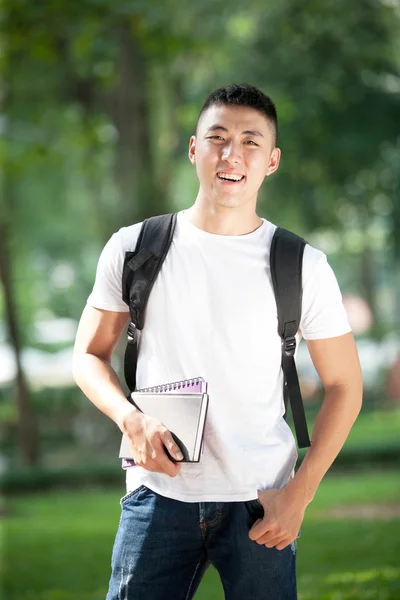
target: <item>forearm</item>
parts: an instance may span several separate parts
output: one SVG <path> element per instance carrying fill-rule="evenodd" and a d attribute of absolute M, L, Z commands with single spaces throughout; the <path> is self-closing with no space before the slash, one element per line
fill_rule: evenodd
<path fill-rule="evenodd" d="M 308 450 L 295 476 L 287 486 L 305 507 L 311 502 L 321 481 L 343 446 L 360 410 L 362 401 L 362 392 L 361 384 L 356 387 L 336 386 L 331 388 L 326 391 L 323 403 L 319 411 L 314 425 L 311 442 L 311 446 Z"/>
<path fill-rule="evenodd" d="M 125 422 L 129 414 L 136 410 L 127 400 L 123 391 L 116 373 L 109 363 L 89 353 L 83 353 L 74 358 L 73 373 L 75 381 L 84 393 L 96 407 L 114 421 L 123 433 L 125 429 Z"/>

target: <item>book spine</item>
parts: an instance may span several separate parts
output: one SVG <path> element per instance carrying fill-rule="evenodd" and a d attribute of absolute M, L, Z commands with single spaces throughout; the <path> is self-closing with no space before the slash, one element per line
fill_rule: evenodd
<path fill-rule="evenodd" d="M 204 434 L 205 420 L 207 415 L 208 405 L 209 398 L 207 393 L 203 394 L 201 409 L 199 418 L 198 425 L 194 447 L 193 457 L 192 457 L 194 461 L 199 462 L 200 460 L 200 456 L 204 451 Z"/>

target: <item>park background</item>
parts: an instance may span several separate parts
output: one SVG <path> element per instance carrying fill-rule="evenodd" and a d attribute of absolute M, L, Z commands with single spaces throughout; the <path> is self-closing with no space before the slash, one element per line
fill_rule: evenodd
<path fill-rule="evenodd" d="M 119 499 L 124 493 L 123 475 L 117 457 L 120 435 L 114 424 L 98 412 L 74 385 L 71 374 L 72 345 L 79 317 L 92 287 L 99 253 L 113 232 L 146 217 L 191 206 L 197 192 L 197 178 L 187 158 L 187 145 L 204 98 L 214 89 L 234 82 L 255 84 L 277 102 L 282 159 L 280 169 L 261 189 L 258 214 L 305 237 L 310 243 L 326 252 L 339 281 L 360 352 L 365 384 L 364 406 L 345 446 L 306 513 L 298 548 L 299 599 L 304 600 L 392 600 L 400 598 L 400 480 L 400 380 L 399 369 L 400 257 L 400 9 L 399 0 L 366 0 L 350 3 L 344 0 L 283 0 L 279 2 L 202 0 L 127 1 L 82 0 L 78 4 L 63 0 L 13 1 L 1 6 L 2 51 L 0 212 L 0 410 L 2 505 L 2 586 L 6 600 L 96 600 L 104 597 L 109 576 L 110 553 L 119 518 Z M 303 343 L 297 357 L 310 426 L 323 396 Z M 222 587 L 214 570 L 210 568 L 195 598 L 199 600 L 222 600 Z M 117 350 L 114 366 L 120 369 L 123 344 Z"/>

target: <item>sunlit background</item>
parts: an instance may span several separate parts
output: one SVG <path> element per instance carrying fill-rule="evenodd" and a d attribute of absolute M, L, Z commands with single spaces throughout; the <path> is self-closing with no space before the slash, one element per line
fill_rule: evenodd
<path fill-rule="evenodd" d="M 128 1 L 81 0 L 80 4 L 54 0 L 35 2 L 15 0 L 2 9 L 1 91 L 0 302 L 0 468 L 5 495 L 2 507 L 5 598 L 23 600 L 94 600 L 106 596 L 112 542 L 119 518 L 119 499 L 123 494 L 123 475 L 117 457 L 120 435 L 114 424 L 96 410 L 74 385 L 71 373 L 72 346 L 79 318 L 93 284 L 99 252 L 117 229 L 152 215 L 188 208 L 195 199 L 199 182 L 187 157 L 188 142 L 204 99 L 213 89 L 232 83 L 250 83 L 262 88 L 278 105 L 281 168 L 261 189 L 258 214 L 299 234 L 326 253 L 340 283 L 345 304 L 357 341 L 365 382 L 364 408 L 343 450 L 307 512 L 298 551 L 299 598 L 305 600 L 400 599 L 400 477 L 400 125 L 400 0 L 349 2 L 342 0 L 283 0 L 279 2 L 202 0 Z M 310 428 L 323 398 L 320 384 L 304 344 L 299 349 L 297 360 Z M 215 572 L 210 569 L 195 598 L 201 600 L 223 599 L 222 587 Z M 120 369 L 123 342 L 114 356 L 114 368 Z M 17 558 L 29 554 L 31 569 Z"/>

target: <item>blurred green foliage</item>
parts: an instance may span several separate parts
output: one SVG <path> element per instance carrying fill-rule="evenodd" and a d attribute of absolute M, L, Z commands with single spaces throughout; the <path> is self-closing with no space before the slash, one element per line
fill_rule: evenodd
<path fill-rule="evenodd" d="M 278 3 L 198 0 L 125 0 L 41 1 L 14 0 L 2 7 L 0 18 L 4 45 L 0 58 L 2 76 L 0 130 L 0 256 L 6 256 L 8 271 L 1 273 L 3 289 L 8 291 L 23 347 L 44 348 L 33 327 L 39 319 L 58 317 L 78 319 L 92 285 L 99 252 L 114 230 L 154 214 L 183 209 L 195 200 L 198 179 L 187 159 L 187 145 L 204 98 L 214 89 L 236 81 L 256 84 L 277 102 L 282 163 L 278 172 L 259 193 L 259 214 L 302 235 L 328 253 L 344 292 L 362 295 L 371 307 L 375 323 L 368 333 L 378 339 L 399 328 L 400 300 L 400 25 L 399 2 L 367 0 L 359 4 L 336 0 L 282 0 Z M 105 462 L 118 446 L 119 432 L 74 392 L 50 388 L 32 394 L 32 404 L 38 417 L 43 468 L 26 470 L 10 484 L 26 491 L 29 487 L 104 484 L 92 492 L 50 494 L 11 499 L 4 531 L 5 597 L 21 600 L 94 600 L 103 597 L 107 584 L 111 547 L 118 521 L 118 493 L 103 488 L 123 476 L 119 466 Z M 400 520 L 337 520 L 316 514 L 337 504 L 385 504 L 399 502 L 398 473 L 326 478 L 308 510 L 298 548 L 300 600 L 394 600 L 400 597 L 399 560 Z M 364 448 L 364 456 L 376 458 L 367 443 L 391 445 L 390 458 L 398 460 L 398 412 L 361 414 L 341 455 Z M 10 453 L 15 468 L 22 462 L 15 454 L 15 387 L 0 392 L 3 450 Z M 216 600 L 223 597 L 216 573 L 210 569 L 196 597 Z M 4 293 L 0 294 L 0 336 L 12 345 Z M 48 351 L 60 348 L 47 343 Z"/>
<path fill-rule="evenodd" d="M 329 228 L 338 232 L 342 253 L 371 256 L 375 274 L 370 283 L 358 268 L 358 290 L 371 297 L 377 319 L 380 315 L 374 291 L 380 284 L 380 252 L 385 254 L 386 274 L 394 270 L 394 249 L 399 257 L 394 227 L 399 220 L 398 198 L 395 194 L 400 169 L 398 130 L 400 120 L 399 83 L 399 7 L 370 0 L 360 3 L 286 0 L 268 6 L 258 0 L 247 3 L 199 2 L 83 1 L 75 11 L 68 3 L 47 1 L 35 4 L 20 0 L 9 4 L 3 13 L 3 27 L 7 42 L 1 61 L 4 76 L 2 157 L 4 161 L 1 221 L 6 221 L 18 313 L 26 343 L 32 343 L 30 326 L 39 312 L 51 311 L 54 315 L 78 317 L 91 286 L 99 249 L 115 229 L 149 215 L 188 206 L 196 196 L 196 178 L 186 158 L 187 142 L 203 100 L 214 87 L 245 80 L 259 86 L 276 101 L 280 119 L 280 144 L 284 155 L 280 171 L 260 196 L 260 209 L 268 218 L 306 234 Z M 74 276 L 65 287 L 55 268 L 68 265 Z"/>
<path fill-rule="evenodd" d="M 380 340 L 399 325 L 400 303 L 400 148 L 398 124 L 400 120 L 400 11 L 398 3 L 368 0 L 364 2 L 284 0 L 266 5 L 262 0 L 249 0 L 245 8 L 241 2 L 170 0 L 164 2 L 84 0 L 76 6 L 66 2 L 16 0 L 4 7 L 0 19 L 5 44 L 0 63 L 3 76 L 0 157 L 3 167 L 0 176 L 0 255 L 8 266 L 1 270 L 3 287 L 8 292 L 8 306 L 0 295 L 0 326 L 4 323 L 8 342 L 17 347 L 9 325 L 13 316 L 22 347 L 42 347 L 34 326 L 38 320 L 56 317 L 78 319 L 93 283 L 97 259 L 102 246 L 115 230 L 150 215 L 188 207 L 195 199 L 198 182 L 187 157 L 187 146 L 203 101 L 210 91 L 226 84 L 245 81 L 257 85 L 276 101 L 279 117 L 279 143 L 283 153 L 279 171 L 259 193 L 259 213 L 299 233 L 328 253 L 345 293 L 359 294 L 367 300 L 374 318 L 369 334 Z"/>

